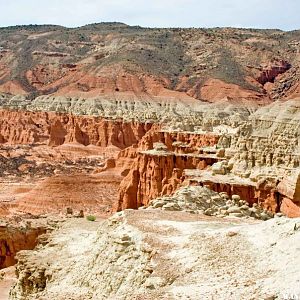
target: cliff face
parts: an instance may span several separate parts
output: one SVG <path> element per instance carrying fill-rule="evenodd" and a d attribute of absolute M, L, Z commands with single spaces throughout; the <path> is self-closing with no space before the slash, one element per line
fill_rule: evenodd
<path fill-rule="evenodd" d="M 184 132 L 173 132 L 163 131 L 157 126 L 153 126 L 153 128 L 146 133 L 140 141 L 137 146 L 131 147 L 121 151 L 118 156 L 116 164 L 122 168 L 122 172 L 125 176 L 120 185 L 119 192 L 119 201 L 114 210 L 119 210 L 129 208 L 137 208 L 141 206 L 146 206 L 150 200 L 161 195 L 168 195 L 175 191 L 179 185 L 183 180 L 182 176 L 184 169 L 203 169 L 217 161 L 217 157 L 207 157 L 199 155 L 199 148 L 217 144 L 220 136 L 212 134 L 204 134 Z M 159 149 L 161 144 L 164 149 Z"/>
<path fill-rule="evenodd" d="M 149 200 L 162 195 L 171 194 L 184 179 L 183 170 L 189 169 L 202 170 L 210 166 L 205 172 L 199 173 L 191 171 L 192 175 L 188 182 L 192 184 L 208 185 L 216 192 L 226 192 L 230 195 L 237 194 L 251 204 L 258 203 L 264 208 L 275 213 L 280 211 L 289 216 L 299 216 L 299 157 L 297 153 L 299 146 L 299 105 L 297 100 L 280 102 L 267 108 L 262 108 L 252 115 L 249 121 L 243 123 L 235 129 L 222 125 L 203 125 L 207 133 L 193 132 L 178 132 L 170 130 L 150 130 L 141 140 L 137 148 L 131 148 L 131 152 L 123 152 L 122 155 L 130 154 L 132 163 L 127 175 L 121 184 L 118 209 L 131 208 L 147 205 Z M 218 134 L 208 131 L 219 126 L 224 131 Z"/>
<path fill-rule="evenodd" d="M 1 152 L 0 159 L 2 163 L 0 170 L 0 175 L 11 175 L 11 180 L 19 182 L 21 178 L 31 178 L 34 187 L 28 192 L 17 196 L 18 200 L 14 205 L 13 209 L 23 213 L 41 214 L 46 213 L 65 213 L 68 206 L 75 211 L 83 210 L 85 212 L 96 213 L 100 215 L 111 213 L 112 207 L 118 199 L 118 187 L 124 175 L 116 171 L 110 174 L 91 175 L 96 169 L 101 169 L 106 157 L 114 157 L 121 149 L 125 149 L 137 143 L 152 127 L 152 123 L 143 123 L 136 121 L 127 122 L 122 120 L 108 120 L 100 117 L 84 116 L 75 116 L 71 114 L 62 114 L 51 112 L 37 112 L 1 110 L 0 114 Z M 7 204 L 1 202 L 0 214 L 10 214 Z M 8 196 L 9 203 L 13 196 Z M 108 161 L 107 168 L 111 168 Z M 9 193 L 14 194 L 13 190 Z"/>
<path fill-rule="evenodd" d="M 266 199 L 267 206 L 276 207 L 288 215 L 300 216 L 299 205 L 300 207 L 299 198 L 300 193 L 299 182 L 299 168 L 300 164 L 299 147 L 300 129 L 299 125 L 300 115 L 300 107 L 298 98 L 284 102 L 279 101 L 256 111 L 247 123 L 239 127 L 239 131 L 231 138 L 231 148 L 235 153 L 230 161 L 233 163 L 233 173 L 241 177 L 247 176 L 262 190 L 270 190 L 262 198 Z"/>
<path fill-rule="evenodd" d="M 212 190 L 219 193 L 224 192 L 231 197 L 233 195 L 239 195 L 241 199 L 246 200 L 251 206 L 255 203 L 259 203 L 261 207 L 275 213 L 280 210 L 289 216 L 295 217 L 300 208 L 295 204 L 296 203 L 286 198 L 281 205 L 281 202 L 284 196 L 278 192 L 275 187 L 262 184 L 258 186 L 249 180 L 243 180 L 237 177 L 227 179 L 225 174 L 215 176 L 211 175 L 211 167 L 220 160 L 215 156 L 210 156 L 190 154 L 161 153 L 157 153 L 151 151 L 138 152 L 136 157 L 132 164 L 128 174 L 121 182 L 119 192 L 119 202 L 117 210 L 129 208 L 137 208 L 143 206 L 147 206 L 151 200 L 164 195 L 170 195 L 174 193 L 181 184 L 207 186 Z M 191 175 L 186 174 L 191 173 Z"/>
<path fill-rule="evenodd" d="M 151 128 L 151 123 L 144 124 L 137 122 L 128 122 L 107 120 L 96 117 L 82 116 L 76 116 L 69 114 L 62 114 L 47 112 L 36 112 L 14 111 L 0 110 L 0 134 L 2 143 L 15 144 L 30 144 L 47 142 L 49 146 L 58 146 L 65 143 L 76 142 L 85 145 L 95 145 L 104 147 L 111 145 L 118 147 L 122 149 L 130 146 L 138 142 L 145 133 Z"/>
<path fill-rule="evenodd" d="M 28 228 L 23 228 L 2 226 L 0 228 L 0 269 L 8 267 L 13 265 L 17 262 L 15 257 L 17 252 L 21 250 L 31 250 L 37 245 L 38 241 L 38 236 L 46 232 L 46 227 Z"/>
<path fill-rule="evenodd" d="M 298 144 L 299 128 L 293 125 L 297 119 L 298 105 L 295 101 L 288 101 L 285 105 L 286 112 L 274 123 L 267 115 L 261 116 L 263 109 L 252 115 L 250 121 L 226 120 L 230 126 L 217 119 L 201 118 L 202 126 L 194 128 L 187 122 L 184 126 L 190 131 L 178 131 L 176 123 L 156 124 L 133 121 L 110 120 L 91 116 L 75 116 L 71 114 L 62 114 L 51 112 L 13 111 L 5 110 L 0 111 L 1 120 L 0 124 L 1 142 L 7 146 L 17 144 L 40 144 L 54 147 L 70 143 L 79 144 L 81 148 L 60 149 L 66 153 L 60 157 L 68 164 L 66 157 L 73 151 L 85 151 L 83 146 L 92 145 L 99 146 L 105 150 L 109 145 L 121 150 L 116 159 L 111 157 L 105 166 L 94 161 L 90 168 L 101 175 L 55 176 L 37 184 L 36 188 L 18 201 L 17 207 L 19 211 L 38 213 L 63 211 L 70 206 L 77 210 L 91 211 L 98 207 L 101 214 L 126 208 L 136 208 L 147 205 L 150 200 L 159 196 L 172 194 L 185 179 L 183 171 L 187 169 L 204 170 L 209 166 L 210 178 L 197 178 L 191 183 L 209 184 L 214 191 L 226 192 L 230 195 L 237 194 L 251 204 L 258 202 L 265 208 L 274 212 L 281 210 L 286 214 L 295 216 L 299 215 L 298 190 L 298 175 L 299 158 L 295 155 Z M 16 166 L 20 172 L 34 173 L 33 169 L 34 165 L 20 156 L 13 158 Z M 2 161 L 7 165 L 3 172 L 7 172 L 12 165 L 8 148 Z M 282 119 L 291 110 L 294 114 L 289 124 Z M 213 164 L 222 160 L 227 161 L 225 168 Z M 269 114 L 275 115 L 279 111 L 272 106 Z M 49 174 L 53 174 L 55 167 L 52 163 Z M 283 131 L 288 133 L 289 139 L 283 138 Z M 215 167 L 222 177 L 214 175 Z M 110 154 L 108 149 L 98 153 Z M 244 177 L 250 178 L 246 182 L 242 182 Z M 120 183 L 119 195 L 116 194 Z M 290 199 L 290 203 L 282 198 Z M 54 155 L 49 152 L 49 157 Z"/>
<path fill-rule="evenodd" d="M 169 151 L 173 151 L 177 153 L 187 154 L 190 153 L 198 153 L 200 147 L 208 147 L 216 145 L 219 139 L 219 135 L 211 133 L 204 134 L 206 133 L 181 132 L 163 131 L 156 127 L 154 130 L 149 131 L 141 140 L 139 144 L 140 150 L 148 150 L 153 149 L 154 143 L 161 142 L 166 145 L 166 146 Z"/>
<path fill-rule="evenodd" d="M 175 191 L 179 185 L 183 181 L 182 174 L 184 169 L 203 169 L 217 160 L 210 158 L 205 159 L 200 157 L 186 156 L 182 156 L 174 154 L 166 154 L 156 155 L 151 153 L 143 152 L 144 153 L 139 153 L 128 174 L 123 180 L 120 185 L 118 210 L 129 208 L 136 208 L 148 205 L 149 201 L 161 195 L 168 195 Z"/>
<path fill-rule="evenodd" d="M 218 143 L 219 136 L 212 134 L 169 132 L 152 129 L 140 141 L 137 148 L 131 148 L 131 152 L 123 151 L 120 153 L 119 158 L 126 156 L 131 158 L 132 163 L 127 175 L 122 181 L 120 186 L 118 210 L 128 208 L 136 208 L 147 205 L 150 200 L 161 195 L 168 195 L 175 191 L 178 186 L 183 180 L 182 175 L 184 169 L 203 169 L 217 161 L 218 157 L 212 157 L 199 154 L 199 148 L 207 146 L 213 146 Z"/>

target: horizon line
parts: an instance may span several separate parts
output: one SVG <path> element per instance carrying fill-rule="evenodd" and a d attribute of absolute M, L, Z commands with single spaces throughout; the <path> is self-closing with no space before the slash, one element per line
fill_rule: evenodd
<path fill-rule="evenodd" d="M 68 29 L 76 29 L 88 26 L 95 25 L 118 25 L 116 24 L 123 25 L 129 27 L 136 27 L 144 29 L 233 29 L 256 30 L 272 30 L 284 32 L 288 32 L 299 31 L 300 29 L 300 28 L 299 28 L 288 30 L 278 28 L 274 28 L 250 27 L 227 26 L 225 26 L 205 27 L 186 26 L 179 27 L 181 26 L 176 27 L 172 26 L 168 27 L 149 26 L 133 25 L 127 24 L 123 22 L 117 21 L 102 21 L 104 22 L 99 22 L 89 23 L 81 25 L 68 26 L 59 24 L 43 23 L 32 23 L 22 24 L 6 25 L 4 26 L 0 25 L 0 29 L 5 29 L 21 27 L 41 27 L 45 26 L 60 27 Z"/>

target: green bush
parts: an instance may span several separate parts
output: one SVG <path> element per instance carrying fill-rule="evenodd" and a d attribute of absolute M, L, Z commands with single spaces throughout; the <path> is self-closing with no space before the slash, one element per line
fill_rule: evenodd
<path fill-rule="evenodd" d="M 89 215 L 85 218 L 89 221 L 95 221 L 96 219 L 96 217 L 92 215 Z"/>

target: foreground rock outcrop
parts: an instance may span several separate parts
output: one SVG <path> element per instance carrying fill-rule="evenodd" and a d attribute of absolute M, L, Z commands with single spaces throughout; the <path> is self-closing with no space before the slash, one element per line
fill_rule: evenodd
<path fill-rule="evenodd" d="M 18 254 L 17 281 L 10 292 L 10 299 L 21 300 L 52 298 L 57 299 L 152 299 L 164 298 L 169 299 L 206 299 L 213 295 L 221 299 L 253 299 L 282 298 L 286 295 L 299 293 L 299 251 L 297 244 L 300 232 L 299 219 L 278 218 L 261 223 L 229 219 L 223 220 L 212 217 L 188 214 L 184 212 L 152 210 L 126 210 L 101 223 L 95 223 L 82 220 L 70 220 L 48 238 L 48 244 L 39 247 L 32 251 L 23 251 Z"/>

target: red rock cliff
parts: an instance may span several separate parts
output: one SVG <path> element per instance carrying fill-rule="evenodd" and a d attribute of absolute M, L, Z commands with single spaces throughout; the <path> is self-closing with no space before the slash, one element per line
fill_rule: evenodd
<path fill-rule="evenodd" d="M 6 226 L 1 226 L 0 229 L 0 269 L 8 267 L 14 265 L 16 262 L 15 256 L 18 251 L 23 250 L 30 250 L 34 248 L 37 244 L 37 240 L 38 236 L 46 232 L 46 229 L 42 227 L 36 228 L 21 229 L 15 228 L 9 228 Z"/>
<path fill-rule="evenodd" d="M 150 200 L 162 195 L 168 195 L 175 191 L 180 183 L 183 181 L 182 174 L 184 169 L 204 169 L 208 165 L 215 163 L 217 159 L 183 155 L 178 155 L 174 153 L 163 155 L 148 154 L 147 152 L 140 152 L 137 156 L 127 176 L 123 180 L 120 185 L 119 200 L 117 210 L 120 210 L 128 208 L 137 208 L 141 206 L 147 205 Z"/>
<path fill-rule="evenodd" d="M 0 110 L 0 143 L 19 144 L 26 144 L 46 142 L 51 146 L 57 146 L 65 143 L 76 142 L 85 145 L 93 144 L 99 146 L 104 146 L 112 145 L 123 149 L 137 143 L 153 125 L 148 123 L 146 124 L 135 122 L 124 122 L 121 120 L 107 120 L 99 117 L 81 116 L 76 116 L 68 114 L 60 114 L 52 112 L 42 112 L 14 111 Z"/>

